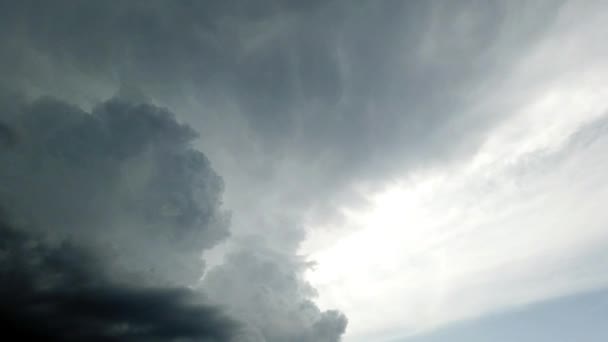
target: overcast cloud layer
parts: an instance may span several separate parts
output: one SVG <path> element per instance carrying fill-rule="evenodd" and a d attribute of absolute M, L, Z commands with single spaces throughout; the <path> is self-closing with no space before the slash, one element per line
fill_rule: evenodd
<path fill-rule="evenodd" d="M 601 2 L 519 1 L 284 1 L 6 1 L 0 0 L 0 206 L 2 210 L 0 280 L 12 284 L 3 291 L 2 321 L 17 323 L 15 332 L 64 340 L 162 340 L 298 342 L 383 339 L 427 330 L 446 323 L 607 284 L 600 275 L 605 268 L 605 217 L 598 203 L 606 194 L 603 183 L 605 140 L 606 51 Z M 502 295 L 490 296 L 491 289 L 503 284 Z M 593 265 L 580 275 L 580 265 Z"/>

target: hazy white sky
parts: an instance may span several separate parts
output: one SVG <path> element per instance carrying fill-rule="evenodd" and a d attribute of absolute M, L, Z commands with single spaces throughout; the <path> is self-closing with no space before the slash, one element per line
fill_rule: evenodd
<path fill-rule="evenodd" d="M 452 321 L 479 317 L 489 313 L 608 285 L 608 228 L 608 214 L 604 206 L 608 198 L 608 186 L 604 178 L 608 171 L 608 150 L 607 128 L 608 68 L 603 47 L 594 46 L 595 37 L 608 33 L 600 23 L 602 14 L 581 22 L 569 17 L 573 13 L 565 12 L 562 21 L 575 23 L 549 37 L 529 53 L 497 89 L 486 89 L 487 97 L 476 103 L 477 111 L 505 111 L 505 119 L 485 135 L 484 143 L 473 153 L 451 164 L 404 174 L 386 185 L 384 190 L 366 195 L 371 204 L 364 209 L 343 207 L 345 219 L 338 225 L 349 226 L 348 232 L 335 236 L 341 227 L 315 229 L 301 250 L 319 263 L 307 276 L 320 292 L 319 302 L 325 307 L 336 307 L 350 314 L 346 341 L 366 341 L 424 332 Z M 514 99 L 516 106 L 501 105 L 505 98 Z"/>

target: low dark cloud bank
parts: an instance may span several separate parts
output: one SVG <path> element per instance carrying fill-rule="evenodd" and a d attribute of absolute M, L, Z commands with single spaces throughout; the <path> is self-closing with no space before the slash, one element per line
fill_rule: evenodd
<path fill-rule="evenodd" d="M 1 147 L 0 238 L 0 319 L 3 324 L 3 338 L 30 338 L 57 341 L 230 341 L 239 332 L 239 324 L 205 301 L 203 295 L 187 288 L 188 276 L 196 278 L 203 271 L 196 255 L 227 235 L 227 215 L 220 210 L 221 179 L 214 173 L 204 155 L 189 146 L 196 133 L 189 127 L 178 123 L 168 111 L 157 107 L 111 100 L 101 104 L 89 113 L 60 101 L 47 98 L 28 103 L 17 97 L 3 97 L 12 99 L 12 104 L 2 103 Z"/>
<path fill-rule="evenodd" d="M 51 341 L 230 341 L 239 329 L 238 323 L 229 318 L 218 309 L 201 303 L 197 294 L 184 288 L 164 288 L 136 286 L 109 282 L 100 264 L 88 253 L 75 245 L 67 242 L 51 246 L 32 235 L 11 227 L 5 218 L 1 218 L 0 227 L 0 320 L 2 327 L 2 339 L 23 340 L 30 339 Z"/>

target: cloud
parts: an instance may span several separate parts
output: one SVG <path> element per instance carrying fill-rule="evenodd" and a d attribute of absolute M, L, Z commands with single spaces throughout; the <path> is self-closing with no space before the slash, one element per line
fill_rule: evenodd
<path fill-rule="evenodd" d="M 214 103 L 225 118 L 236 110 L 237 121 L 246 125 L 253 144 L 258 145 L 274 159 L 296 157 L 301 164 L 316 163 L 319 155 L 334 160 L 324 167 L 325 180 L 320 187 L 367 176 L 380 176 L 423 159 L 448 158 L 456 149 L 453 138 L 449 144 L 442 139 L 447 134 L 469 141 L 478 139 L 470 132 L 492 123 L 497 118 L 469 113 L 469 85 L 508 70 L 511 64 L 501 62 L 519 58 L 515 52 L 533 42 L 540 32 L 551 23 L 557 6 L 538 3 L 533 9 L 544 13 L 543 19 L 521 14 L 516 5 L 463 3 L 459 5 L 381 3 L 352 5 L 349 1 L 311 2 L 303 5 L 295 1 L 265 1 L 251 5 L 241 1 L 225 2 L 158 1 L 134 2 L 109 6 L 103 3 L 59 1 L 52 4 L 24 3 L 5 5 L 4 32 L 16 46 L 4 59 L 18 66 L 6 71 L 14 73 L 25 89 L 42 88 L 48 93 L 47 80 L 58 79 L 52 75 L 79 75 L 74 81 L 64 77 L 59 92 L 82 93 L 83 80 L 114 84 L 126 81 L 137 84 L 150 96 L 166 101 L 190 95 L 206 106 Z M 183 113 L 198 126 L 208 125 L 208 115 L 198 110 L 193 113 Z M 516 28 L 507 24 L 515 16 L 521 19 Z M 32 68 L 41 70 L 28 77 Z"/>
<path fill-rule="evenodd" d="M 51 245 L 35 235 L 10 227 L 7 219 L 3 217 L 0 223 L 0 280 L 3 284 L 0 290 L 0 320 L 3 325 L 1 333 L 5 338 L 30 339 L 42 339 L 50 341 L 170 341 L 180 340 L 189 341 L 230 341 L 240 328 L 237 322 L 229 318 L 217 308 L 204 303 L 198 294 L 184 288 L 163 288 L 127 285 L 109 281 L 102 264 L 88 252 L 69 242 Z"/>
<path fill-rule="evenodd" d="M 17 325 L 14 332 L 24 336 L 47 335 L 59 340 L 169 341 L 178 338 L 208 341 L 338 341 L 346 328 L 346 317 L 337 311 L 322 311 L 310 300 L 316 292 L 302 278 L 306 262 L 289 254 L 271 254 L 269 249 L 257 244 L 233 254 L 225 264 L 210 271 L 199 290 L 190 290 L 186 286 L 194 285 L 203 273 L 200 253 L 227 237 L 228 214 L 221 208 L 222 180 L 211 168 L 205 156 L 191 146 L 197 135 L 189 126 L 180 123 L 165 109 L 145 104 L 136 104 L 116 98 L 100 103 L 89 112 L 53 98 L 42 98 L 29 102 L 24 100 L 1 114 L 8 133 L 19 132 L 20 139 L 6 149 L 1 158 L 4 165 L 0 178 L 6 186 L 1 190 L 0 203 L 19 229 L 11 229 L 4 223 L 1 266 L 3 280 L 9 285 L 2 294 L 7 300 L 2 309 L 3 319 Z M 225 308 L 230 318 L 208 303 Z"/>
<path fill-rule="evenodd" d="M 604 228 L 608 218 L 601 205 L 608 194 L 604 179 L 608 163 L 605 156 L 607 121 L 603 92 L 608 88 L 589 86 L 579 81 L 573 86 L 592 95 L 585 103 L 591 110 L 583 110 L 574 100 L 574 109 L 568 103 L 581 95 L 566 89 L 559 101 L 513 117 L 491 134 L 492 138 L 471 158 L 448 168 L 411 174 L 381 193 L 371 196 L 373 205 L 369 211 L 352 211 L 346 224 L 351 228 L 351 234 L 343 236 L 328 248 L 318 250 L 312 257 L 320 262 L 316 270 L 309 272 L 309 280 L 319 291 L 321 305 L 336 307 L 348 312 L 352 328 L 346 338 L 357 341 L 397 339 L 409 334 L 423 334 L 452 322 L 473 319 L 550 299 L 605 288 L 608 284 L 608 279 L 602 270 L 606 267 L 608 238 Z M 550 123 L 541 119 L 546 115 L 556 116 Z M 371 312 L 367 308 L 372 305 L 379 309 Z"/>
<path fill-rule="evenodd" d="M 41 227 L 53 238 L 72 238 L 112 258 L 112 252 L 122 264 L 117 269 L 156 276 L 182 284 L 190 277 L 192 282 L 202 271 L 202 265 L 196 266 L 199 253 L 228 236 L 228 215 L 221 207 L 222 180 L 211 168 L 209 162 L 203 154 L 190 146 L 197 134 L 189 127 L 177 122 L 171 113 L 164 109 L 144 104 L 134 104 L 115 99 L 99 104 L 90 112 L 54 99 L 44 98 L 28 103 L 22 103 L 16 112 L 3 113 L 5 120 L 20 136 L 19 142 L 0 157 L 5 166 L 0 173 L 4 186 L 0 202 L 14 217 L 26 221 L 34 229 Z"/>
<path fill-rule="evenodd" d="M 346 329 L 347 319 L 342 313 L 334 310 L 322 311 L 310 300 L 316 296 L 316 291 L 303 277 L 305 269 L 311 266 L 301 258 L 275 251 L 257 242 L 250 241 L 240 249 L 229 254 L 222 265 L 215 267 L 205 276 L 202 287 L 214 302 L 221 304 L 233 315 L 247 324 L 256 334 L 264 337 L 263 341 L 270 342 L 290 341 L 305 342 L 327 342 L 338 341 Z"/>
<path fill-rule="evenodd" d="M 466 1 L 456 8 L 432 3 L 379 3 L 354 5 L 348 1 L 280 1 L 264 1 L 253 5 L 246 2 L 138 1 L 116 4 L 61 1 L 50 4 L 36 4 L 26 1 L 15 4 L 5 3 L 2 23 L 9 47 L 4 54 L 5 80 L 33 95 L 44 94 L 86 105 L 104 100 L 125 83 L 138 87 L 149 98 L 168 107 L 202 133 L 201 145 L 227 183 L 225 199 L 234 210 L 233 233 L 263 235 L 277 246 L 295 249 L 306 234 L 301 230 L 335 217 L 340 204 L 362 201 L 357 187 L 381 187 L 384 181 L 406 170 L 450 161 L 476 148 L 482 140 L 484 129 L 500 120 L 502 110 L 473 108 L 475 100 L 500 83 L 499 79 L 552 22 L 558 5 L 540 2 L 522 14 L 519 4 L 478 4 Z M 516 17 L 519 25 L 509 25 Z M 542 18 L 529 14 L 541 12 Z"/>
<path fill-rule="evenodd" d="M 16 142 L 17 138 L 15 133 L 12 128 L 5 124 L 1 122 L 0 123 L 0 144 L 4 147 L 9 147 L 13 146 Z"/>
<path fill-rule="evenodd" d="M 213 171 L 204 155 L 190 146 L 197 134 L 188 126 L 178 123 L 170 112 L 161 108 L 113 99 L 100 104 L 91 113 L 50 97 L 28 102 L 20 97 L 3 96 L 2 104 L 2 161 L 0 203 L 1 212 L 0 223 L 0 318 L 5 328 L 2 333 L 5 337 L 34 338 L 56 341 L 232 341 L 240 331 L 240 324 L 206 301 L 204 295 L 185 287 L 204 272 L 199 253 L 227 236 L 227 214 L 221 208 L 222 180 Z"/>
<path fill-rule="evenodd" d="M 171 99 L 180 92 L 204 91 L 205 95 L 224 92 L 238 101 L 237 106 L 249 112 L 237 120 L 251 126 L 256 140 L 268 148 L 269 155 L 293 129 L 294 118 L 289 114 L 290 101 L 298 100 L 297 83 L 303 87 L 303 95 L 325 102 L 337 102 L 341 85 L 328 40 L 318 41 L 301 25 L 326 5 L 314 1 L 304 5 L 295 2 L 256 4 L 218 2 L 202 4 L 185 1 L 176 3 L 146 2 L 108 6 L 102 3 L 81 3 L 59 2 L 52 5 L 6 4 L 4 13 L 11 13 L 4 23 L 7 40 L 14 48 L 2 58 L 13 66 L 4 82 L 34 98 L 41 94 L 53 97 L 25 103 L 10 123 L 28 137 L 15 154 L 19 164 L 5 174 L 18 180 L 6 200 L 19 217 L 26 218 L 32 208 L 42 212 L 40 221 L 52 223 L 64 235 L 85 241 L 108 260 L 118 260 L 111 267 L 136 272 L 181 284 L 189 283 L 183 278 L 201 276 L 202 265 L 197 268 L 195 254 L 214 245 L 226 235 L 223 212 L 218 208 L 221 183 L 202 155 L 191 151 L 193 131 L 175 121 L 160 107 L 127 103 L 123 90 L 134 84 L 136 98 Z M 303 262 L 293 255 L 302 238 L 301 225 L 292 215 L 276 215 L 276 207 L 262 214 L 269 220 L 252 218 L 250 232 L 254 236 L 267 238 L 277 253 L 266 253 L 267 247 L 237 249 L 230 254 L 236 258 L 252 255 L 252 262 L 241 266 L 227 259 L 225 264 L 211 270 L 202 289 L 215 303 L 227 306 L 231 315 L 246 322 L 249 330 L 240 337 L 246 340 L 258 338 L 262 341 L 338 341 L 347 326 L 344 314 L 333 311 L 322 311 L 311 301 L 315 291 L 302 279 Z M 103 83 L 121 86 L 120 98 L 93 105 L 91 110 L 82 110 L 90 104 L 88 94 L 100 96 Z M 40 171 L 18 176 L 29 161 L 25 159 L 43 160 Z M 222 131 L 198 118 L 197 122 L 205 133 L 225 135 Z M 270 268 L 250 288 L 245 277 L 261 269 Z M 295 55 L 302 55 L 301 69 L 293 78 L 290 63 Z M 62 75 L 59 86 L 50 87 L 46 82 L 56 74 Z M 293 51 L 269 48 L 278 41 L 286 42 Z M 245 194 L 258 186 L 253 178 L 239 192 Z M 257 155 L 247 156 L 240 151 L 233 155 L 249 164 Z M 261 288 L 268 297 L 266 301 L 254 301 Z M 207 118 L 209 110 L 197 108 L 197 114 Z M 202 183 L 201 195 L 189 192 Z M 174 84 L 177 88 L 169 89 L 162 84 Z M 32 179 L 41 179 L 34 185 L 29 185 Z M 193 87 L 184 91 L 183 83 Z M 270 228 L 278 234 L 266 234 Z M 81 104 L 78 108 L 65 102 Z M 234 133 L 227 140 L 239 138 Z M 233 289 L 234 282 L 244 282 Z M 27 28 L 20 31 L 18 22 Z"/>
<path fill-rule="evenodd" d="M 205 1 L 135 1 L 120 3 L 64 1 L 42 2 L 0 2 L 1 84 L 24 93 L 21 100 L 8 104 L 1 121 L 19 138 L 14 151 L 0 157 L 0 163 L 12 166 L 0 172 L 0 179 L 11 181 L 1 204 L 33 230 L 51 230 L 55 239 L 72 238 L 106 259 L 122 278 L 133 272 L 154 283 L 192 284 L 203 270 L 199 255 L 227 237 L 226 214 L 220 207 L 221 194 L 232 211 L 232 234 L 238 237 L 252 236 L 265 242 L 255 247 L 229 239 L 225 263 L 208 273 L 205 283 L 215 298 L 252 325 L 251 338 L 274 338 L 337 339 L 347 322 L 340 314 L 322 311 L 312 304 L 313 294 L 299 292 L 307 287 L 297 250 L 312 228 L 331 225 L 341 218 L 340 207 L 365 207 L 368 193 L 413 170 L 451 163 L 479 148 L 488 131 L 525 102 L 531 90 L 518 84 L 517 91 L 509 91 L 509 76 L 530 47 L 553 25 L 560 3 L 552 2 L 480 4 L 470 0 L 458 4 L 378 2 L 354 5 L 349 1 Z M 267 278 L 256 279 L 255 287 L 229 287 L 233 282 L 260 271 L 261 265 L 272 270 Z M 193 130 L 178 122 L 163 106 L 202 133 L 196 141 Z M 273 331 L 267 317 L 296 330 Z M 225 194 L 219 176 L 209 167 L 207 156 L 226 183 Z M 255 300 L 264 288 L 272 292 L 260 303 Z M 271 310 L 273 301 L 285 302 L 285 308 Z M 290 311 L 297 318 L 292 322 L 283 322 Z M 107 101 L 119 89 L 118 98 Z"/>

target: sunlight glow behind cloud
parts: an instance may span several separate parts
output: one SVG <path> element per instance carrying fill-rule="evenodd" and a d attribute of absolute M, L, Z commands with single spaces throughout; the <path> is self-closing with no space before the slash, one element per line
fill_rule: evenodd
<path fill-rule="evenodd" d="M 319 289 L 321 305 L 337 307 L 350 313 L 351 326 L 346 341 L 377 339 L 373 332 L 408 331 L 414 334 L 446 323 L 553 297 L 608 285 L 608 277 L 599 271 L 606 266 L 606 253 L 601 252 L 608 244 L 608 234 L 603 227 L 608 218 L 599 204 L 608 201 L 608 191 L 601 177 L 608 172 L 608 161 L 600 151 L 608 142 L 600 139 L 574 153 L 569 148 L 573 134 L 605 114 L 604 99 L 608 96 L 607 70 L 590 64 L 589 70 L 543 84 L 543 90 L 488 135 L 486 142 L 471 158 L 443 169 L 424 170 L 405 176 L 379 193 L 368 194 L 371 207 L 363 212 L 344 207 L 343 212 L 351 232 L 329 247 L 315 249 L 323 239 L 323 232 L 312 234 L 302 250 L 319 264 L 307 277 Z M 599 260 L 582 268 L 582 263 L 592 255 Z M 594 171 L 583 178 L 578 170 L 582 167 Z M 588 198 L 591 190 L 593 201 Z"/>

